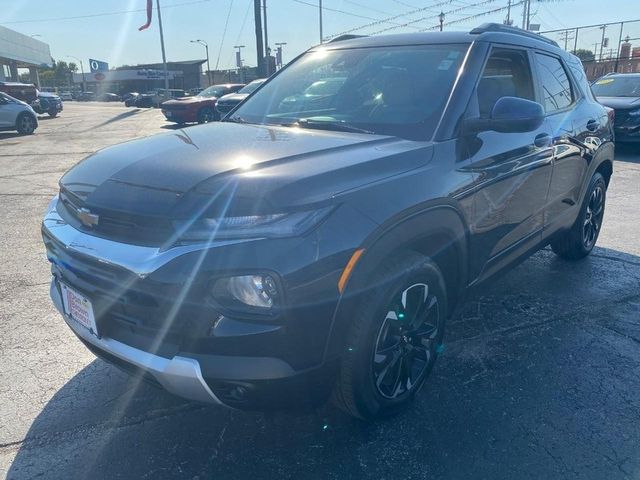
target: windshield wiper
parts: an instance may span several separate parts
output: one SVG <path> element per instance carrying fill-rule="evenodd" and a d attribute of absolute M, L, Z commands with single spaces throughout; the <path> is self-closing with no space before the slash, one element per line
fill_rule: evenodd
<path fill-rule="evenodd" d="M 243 124 L 248 123 L 245 119 L 238 115 L 234 115 L 231 117 L 227 117 L 222 119 L 222 121 L 229 122 L 238 123 Z"/>
<path fill-rule="evenodd" d="M 331 130 L 345 132 L 357 133 L 374 134 L 372 131 L 353 126 L 343 121 L 319 120 L 307 118 L 300 118 L 294 123 L 292 125 L 304 128 L 326 130 Z"/>

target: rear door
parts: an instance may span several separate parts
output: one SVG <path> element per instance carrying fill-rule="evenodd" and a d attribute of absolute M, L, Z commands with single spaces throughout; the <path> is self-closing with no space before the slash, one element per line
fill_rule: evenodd
<path fill-rule="evenodd" d="M 0 128 L 11 127 L 15 126 L 16 117 L 17 115 L 14 106 L 16 105 L 9 101 L 5 96 L 0 93 Z"/>
<path fill-rule="evenodd" d="M 467 169 L 474 175 L 474 200 L 475 210 L 474 223 L 471 227 L 473 232 L 472 272 L 484 277 L 501 268 L 541 240 L 548 189 L 551 177 L 552 154 L 551 136 L 547 126 L 543 125 L 534 131 L 523 133 L 503 133 L 488 131 L 465 137 L 464 142 L 468 151 Z M 529 52 L 526 48 L 506 47 L 492 47 L 480 79 L 471 100 L 467 117 L 487 118 L 498 99 L 504 96 L 518 97 L 534 101 L 538 98 L 531 66 L 532 60 Z"/>
<path fill-rule="evenodd" d="M 553 171 L 549 191 L 548 205 L 545 217 L 545 225 L 571 223 L 579 208 L 581 187 L 588 167 L 587 158 L 589 151 L 579 143 L 587 144 L 599 141 L 592 137 L 599 128 L 599 118 L 593 115 L 592 106 L 583 97 L 569 74 L 566 66 L 560 57 L 544 52 L 535 52 L 535 69 L 541 95 L 541 102 L 546 111 L 545 128 L 552 134 L 553 154 Z"/>

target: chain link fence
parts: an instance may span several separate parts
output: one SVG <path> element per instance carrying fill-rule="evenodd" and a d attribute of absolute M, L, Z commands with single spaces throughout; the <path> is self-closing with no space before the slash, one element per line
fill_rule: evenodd
<path fill-rule="evenodd" d="M 541 34 L 556 41 L 560 47 L 577 55 L 582 61 L 589 80 L 594 80 L 608 73 L 640 73 L 640 19 L 621 22 L 585 26 L 573 28 L 544 31 Z"/>

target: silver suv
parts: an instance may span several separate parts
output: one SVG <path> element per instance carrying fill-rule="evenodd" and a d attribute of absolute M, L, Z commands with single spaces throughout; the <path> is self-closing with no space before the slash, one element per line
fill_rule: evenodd
<path fill-rule="evenodd" d="M 15 130 L 20 134 L 26 135 L 34 132 L 38 125 L 37 116 L 31 106 L 0 91 L 0 131 Z"/>

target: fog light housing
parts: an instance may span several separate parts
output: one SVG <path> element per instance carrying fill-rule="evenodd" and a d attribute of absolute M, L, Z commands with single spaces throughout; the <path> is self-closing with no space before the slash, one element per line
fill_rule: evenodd
<path fill-rule="evenodd" d="M 237 302 L 250 307 L 261 309 L 271 309 L 276 304 L 279 294 L 276 280 L 272 276 L 268 275 L 245 275 L 229 277 L 218 280 L 214 286 L 213 293 L 214 297 L 223 303 L 228 303 L 228 301 Z"/>

